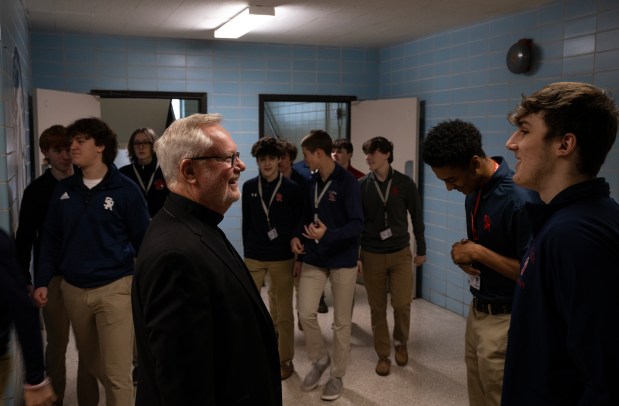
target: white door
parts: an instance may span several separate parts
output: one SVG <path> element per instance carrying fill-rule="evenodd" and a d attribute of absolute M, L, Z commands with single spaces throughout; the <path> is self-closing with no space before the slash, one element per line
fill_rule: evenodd
<path fill-rule="evenodd" d="M 42 175 L 43 165 L 43 158 L 38 147 L 38 139 L 42 131 L 53 125 L 62 125 L 66 126 L 78 119 L 89 117 L 101 118 L 101 106 L 99 97 L 94 95 L 68 92 L 44 89 L 35 89 L 34 98 L 34 122 L 35 144 L 30 147 L 34 149 L 35 163 L 35 177 Z"/>
<path fill-rule="evenodd" d="M 367 100 L 351 103 L 351 140 L 354 150 L 351 162 L 353 166 L 366 174 L 368 169 L 362 149 L 363 143 L 373 137 L 382 136 L 394 143 L 394 150 L 392 167 L 412 178 L 418 186 L 419 124 L 419 102 L 417 98 L 402 98 L 398 99 Z M 417 297 L 417 276 L 416 269 L 413 265 L 413 297 Z M 409 233 L 413 242 L 412 226 L 408 213 L 409 223 Z M 411 242 L 414 255 L 416 247 Z M 358 281 L 362 283 L 360 277 Z"/>
<path fill-rule="evenodd" d="M 394 157 L 393 168 L 409 176 L 417 183 L 418 179 L 419 129 L 419 100 L 415 98 L 402 98 L 398 99 L 367 100 L 351 103 L 351 141 L 354 147 L 354 152 L 351 165 L 365 173 L 369 171 L 361 148 L 364 142 L 374 137 L 382 136 L 394 143 Z"/>

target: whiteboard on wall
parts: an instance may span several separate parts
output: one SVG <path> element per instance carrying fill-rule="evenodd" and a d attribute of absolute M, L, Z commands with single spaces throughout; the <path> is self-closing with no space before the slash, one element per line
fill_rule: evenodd
<path fill-rule="evenodd" d="M 44 168 L 43 161 L 43 157 L 40 153 L 38 146 L 38 139 L 42 131 L 53 125 L 62 125 L 66 126 L 78 119 L 88 117 L 101 117 L 101 106 L 99 97 L 95 95 L 67 92 L 45 89 L 35 89 L 33 104 L 34 104 L 34 126 L 35 140 L 34 145 L 31 146 L 34 151 L 35 161 L 35 177 L 41 176 Z"/>
<path fill-rule="evenodd" d="M 386 99 L 351 102 L 351 141 L 354 147 L 352 165 L 366 174 L 368 170 L 362 148 L 363 143 L 373 137 L 382 136 L 394 143 L 394 157 L 393 168 L 409 176 L 418 184 L 419 124 L 419 98 L 399 98 L 397 99 Z"/>

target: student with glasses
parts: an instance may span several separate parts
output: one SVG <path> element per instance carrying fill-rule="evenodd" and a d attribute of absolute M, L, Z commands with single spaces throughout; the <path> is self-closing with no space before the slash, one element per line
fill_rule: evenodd
<path fill-rule="evenodd" d="M 165 199 L 169 192 L 155 153 L 153 147 L 155 141 L 157 137 L 154 131 L 149 128 L 138 128 L 132 134 L 128 143 L 128 155 L 132 162 L 131 164 L 121 167 L 120 172 L 132 179 L 140 188 L 146 199 L 150 216 L 153 217 L 163 205 Z"/>

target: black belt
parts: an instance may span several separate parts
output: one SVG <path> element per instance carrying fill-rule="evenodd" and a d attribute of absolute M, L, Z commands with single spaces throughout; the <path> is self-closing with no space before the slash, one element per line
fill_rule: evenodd
<path fill-rule="evenodd" d="M 473 307 L 478 311 L 488 314 L 492 315 L 499 314 L 510 314 L 512 307 L 511 303 L 485 303 L 480 301 L 476 298 L 473 298 Z"/>

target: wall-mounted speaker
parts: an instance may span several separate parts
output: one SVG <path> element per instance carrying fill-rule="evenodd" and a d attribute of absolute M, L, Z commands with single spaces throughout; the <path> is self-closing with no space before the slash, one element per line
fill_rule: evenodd
<path fill-rule="evenodd" d="M 527 72 L 531 69 L 532 51 L 532 39 L 521 39 L 511 46 L 508 51 L 506 57 L 506 63 L 509 70 L 513 73 L 518 74 Z"/>

